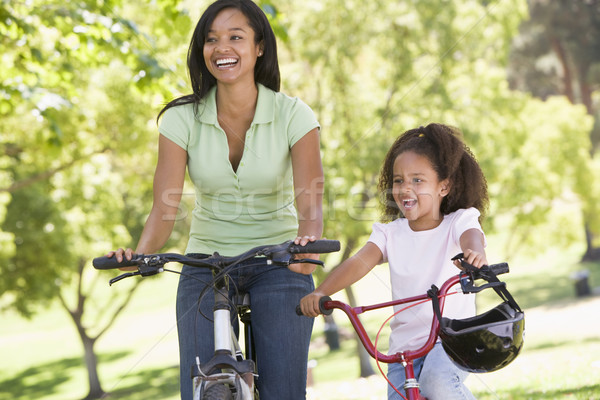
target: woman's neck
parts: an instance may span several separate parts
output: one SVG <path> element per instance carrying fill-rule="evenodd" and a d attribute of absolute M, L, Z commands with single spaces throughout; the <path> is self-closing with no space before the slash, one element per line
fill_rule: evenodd
<path fill-rule="evenodd" d="M 258 89 L 255 83 L 253 82 L 250 84 L 241 84 L 233 85 L 217 84 L 216 103 L 219 116 L 224 117 L 246 117 L 253 116 L 256 108 L 258 93 Z"/>

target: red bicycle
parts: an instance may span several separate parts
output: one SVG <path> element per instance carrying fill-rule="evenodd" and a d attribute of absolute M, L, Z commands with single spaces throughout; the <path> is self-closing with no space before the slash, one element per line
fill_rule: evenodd
<path fill-rule="evenodd" d="M 406 380 L 403 387 L 408 397 L 403 396 L 388 379 L 388 382 L 400 396 L 408 400 L 427 400 L 422 395 L 414 372 L 413 361 L 428 354 L 440 338 L 444 349 L 450 358 L 459 368 L 472 372 L 491 372 L 504 367 L 517 357 L 524 343 L 524 314 L 506 287 L 505 283 L 498 280 L 497 275 L 509 272 L 508 263 L 502 263 L 476 268 L 463 260 L 463 255 L 459 254 L 452 260 L 460 260 L 464 270 L 448 279 L 439 289 L 434 285 L 425 294 L 367 306 L 352 307 L 340 301 L 335 301 L 327 296 L 320 299 L 321 314 L 330 315 L 334 309 L 340 309 L 346 314 L 368 353 L 379 363 L 401 363 L 405 370 Z M 365 312 L 408 303 L 419 304 L 427 301 L 432 301 L 434 313 L 429 336 L 425 344 L 420 349 L 403 351 L 393 354 L 382 354 L 372 342 L 358 316 Z M 463 294 L 476 293 L 491 287 L 503 299 L 502 303 L 483 314 L 462 320 L 443 318 L 443 310 L 446 296 L 450 294 L 450 289 L 459 283 Z M 474 282 L 481 279 L 488 282 L 476 287 Z M 299 307 L 296 311 L 301 314 Z"/>

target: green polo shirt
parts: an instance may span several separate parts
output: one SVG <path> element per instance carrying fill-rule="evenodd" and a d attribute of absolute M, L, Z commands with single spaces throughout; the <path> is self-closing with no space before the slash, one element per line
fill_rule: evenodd
<path fill-rule="evenodd" d="M 211 254 L 216 251 L 223 255 L 232 256 L 259 245 L 274 244 L 294 238 L 297 233 L 298 223 L 294 200 L 293 180 L 290 149 L 300 138 L 319 125 L 311 109 L 300 100 L 258 85 L 258 95 L 255 116 L 246 135 L 244 151 L 238 169 L 234 171 L 229 160 L 229 149 L 225 132 L 221 128 L 217 120 L 216 97 L 216 87 L 209 92 L 198 108 L 198 115 L 194 116 L 194 105 L 190 104 L 170 108 L 163 115 L 159 128 L 160 133 L 188 152 L 188 172 L 195 187 L 196 200 L 191 222 L 190 237 L 186 252 Z"/>

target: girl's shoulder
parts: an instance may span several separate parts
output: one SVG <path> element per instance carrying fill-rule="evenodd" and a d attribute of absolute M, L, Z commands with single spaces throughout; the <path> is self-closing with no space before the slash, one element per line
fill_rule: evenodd
<path fill-rule="evenodd" d="M 373 231 L 376 231 L 386 233 L 386 234 L 399 232 L 405 230 L 408 226 L 408 221 L 404 218 L 398 218 L 390 222 L 377 222 L 373 223 Z"/>
<path fill-rule="evenodd" d="M 478 220 L 481 214 L 475 207 L 471 207 L 464 209 L 459 209 L 455 211 L 444 216 L 444 220 L 453 223 L 462 220 L 473 219 Z"/>

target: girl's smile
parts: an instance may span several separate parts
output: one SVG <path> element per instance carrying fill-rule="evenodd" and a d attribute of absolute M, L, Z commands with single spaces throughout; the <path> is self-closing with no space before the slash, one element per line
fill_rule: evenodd
<path fill-rule="evenodd" d="M 395 201 L 404 217 L 408 219 L 410 228 L 416 231 L 433 229 L 441 223 L 443 217 L 440 211 L 440 207 L 443 197 L 447 195 L 449 184 L 447 180 L 440 181 L 437 174 L 428 158 L 412 151 L 405 151 L 397 156 L 393 166 L 393 180 L 392 193 Z"/>

